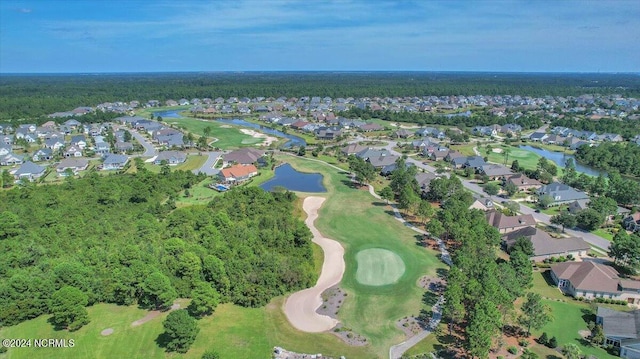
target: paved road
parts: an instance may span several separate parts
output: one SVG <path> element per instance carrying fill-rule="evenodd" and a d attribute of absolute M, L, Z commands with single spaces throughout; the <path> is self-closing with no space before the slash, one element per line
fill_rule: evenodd
<path fill-rule="evenodd" d="M 139 133 L 134 129 L 133 129 L 129 131 L 135 139 L 144 147 L 145 151 L 141 156 L 144 157 L 152 157 L 157 156 L 157 151 L 152 144 L 148 142 L 146 138 L 145 138 Z"/>
<path fill-rule="evenodd" d="M 223 153 L 221 152 L 207 152 L 205 153 L 208 157 L 206 161 L 199 169 L 193 170 L 194 173 L 203 173 L 210 176 L 218 175 L 219 170 L 214 168 L 216 163 L 221 157 Z"/>
<path fill-rule="evenodd" d="M 412 347 L 428 336 L 432 333 L 432 329 L 437 327 L 441 319 L 441 306 L 443 302 L 444 298 L 441 296 L 438 301 L 437 304 L 432 307 L 432 317 L 429 323 L 428 329 L 426 329 L 412 337 L 406 341 L 401 343 L 397 345 L 392 346 L 389 351 L 389 359 L 400 359 L 405 352 Z"/>

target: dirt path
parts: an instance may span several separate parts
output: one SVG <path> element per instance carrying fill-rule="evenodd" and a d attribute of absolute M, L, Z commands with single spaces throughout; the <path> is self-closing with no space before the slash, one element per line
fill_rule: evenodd
<path fill-rule="evenodd" d="M 299 330 L 306 332 L 321 332 L 329 330 L 338 324 L 338 320 L 325 315 L 321 315 L 315 312 L 322 304 L 321 294 L 327 289 L 337 284 L 341 281 L 345 270 L 344 249 L 337 241 L 323 237 L 314 225 L 314 222 L 317 218 L 319 209 L 326 199 L 322 197 L 306 197 L 303 203 L 303 208 L 308 216 L 304 223 L 310 228 L 313 235 L 313 242 L 321 246 L 324 252 L 324 261 L 321 274 L 315 286 L 292 294 L 286 300 L 284 306 L 284 312 L 291 324 Z"/>
<path fill-rule="evenodd" d="M 131 323 L 131 326 L 134 327 L 139 326 L 157 317 L 161 314 L 161 312 L 157 310 L 153 310 L 155 311 L 151 311 L 144 317 Z M 180 304 L 177 304 L 177 303 L 172 305 L 169 311 L 172 311 L 180 308 Z"/>

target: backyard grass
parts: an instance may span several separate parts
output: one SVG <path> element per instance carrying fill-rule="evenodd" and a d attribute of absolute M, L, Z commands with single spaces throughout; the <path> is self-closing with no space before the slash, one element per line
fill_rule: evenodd
<path fill-rule="evenodd" d="M 365 189 L 354 189 L 344 174 L 324 164 L 291 156 L 287 156 L 281 160 L 288 162 L 297 169 L 307 172 L 321 172 L 324 176 L 324 184 L 328 192 L 327 199 L 321 210 L 316 225 L 323 235 L 340 241 L 345 248 L 346 271 L 340 286 L 349 294 L 338 316 L 342 323 L 368 339 L 374 352 L 380 357 L 386 357 L 390 346 L 404 340 L 404 335 L 395 325 L 396 320 L 408 315 L 418 314 L 423 305 L 421 301 L 423 290 L 416 286 L 417 279 L 424 274 L 435 275 L 436 269 L 445 267 L 437 258 L 435 252 L 417 245 L 416 233 L 407 228 L 393 218 L 390 207 L 375 199 Z M 356 278 L 357 266 L 356 255 L 359 251 L 372 248 L 379 248 L 388 250 L 399 256 L 405 264 L 405 272 L 396 283 L 380 286 L 361 285 Z"/>
<path fill-rule="evenodd" d="M 451 145 L 450 147 L 451 149 L 461 153 L 462 155 L 469 156 L 473 156 L 476 154 L 473 150 L 473 148 L 478 145 L 475 143 L 470 143 L 472 144 L 456 145 Z"/>
<path fill-rule="evenodd" d="M 209 184 L 213 182 L 212 178 L 208 178 L 203 181 L 193 186 L 189 190 L 189 197 L 185 197 L 185 191 L 181 192 L 176 200 L 176 207 L 182 207 L 192 205 L 204 205 L 211 201 L 215 197 L 222 195 L 223 194 L 208 187 Z"/>

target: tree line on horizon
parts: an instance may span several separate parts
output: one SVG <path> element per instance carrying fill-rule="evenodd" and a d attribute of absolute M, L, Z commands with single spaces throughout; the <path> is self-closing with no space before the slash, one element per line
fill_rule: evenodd
<path fill-rule="evenodd" d="M 81 106 L 94 106 L 100 103 L 120 101 L 127 102 L 134 100 L 145 102 L 152 99 L 159 100 L 187 98 L 274 97 L 328 96 L 333 98 L 342 97 L 381 97 L 475 95 L 571 96 L 586 94 L 620 94 L 626 97 L 640 96 L 640 78 L 626 74 L 561 74 L 473 73 L 402 72 L 392 73 L 363 72 L 347 73 L 298 73 L 292 72 L 252 73 L 180 73 L 143 74 L 51 75 L 3 75 L 0 79 L 0 120 L 32 118 Z"/>

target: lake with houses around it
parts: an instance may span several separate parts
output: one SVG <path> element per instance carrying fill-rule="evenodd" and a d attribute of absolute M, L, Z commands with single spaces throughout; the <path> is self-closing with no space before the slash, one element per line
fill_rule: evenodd
<path fill-rule="evenodd" d="M 320 192 L 326 192 L 326 189 L 322 183 L 323 177 L 320 173 L 305 173 L 297 171 L 289 164 L 284 164 L 275 168 L 275 177 L 272 179 L 260 185 L 260 187 L 267 191 L 271 191 L 276 187 L 282 187 L 292 191 L 317 193 Z"/>

